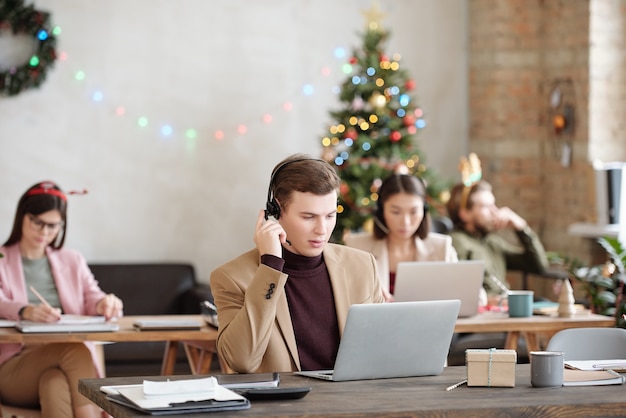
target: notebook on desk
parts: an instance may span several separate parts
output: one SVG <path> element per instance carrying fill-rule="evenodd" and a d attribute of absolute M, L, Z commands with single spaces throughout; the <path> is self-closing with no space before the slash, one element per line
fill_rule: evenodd
<path fill-rule="evenodd" d="M 482 286 L 484 275 L 484 262 L 480 260 L 465 260 L 456 262 L 432 261 L 402 262 L 398 264 L 395 282 L 394 297 L 397 302 L 457 299 L 461 301 L 461 306 L 458 317 L 468 317 L 476 315 L 478 311 L 480 290 Z"/>
<path fill-rule="evenodd" d="M 304 371 L 296 373 L 303 376 L 335 381 L 341 381 L 435 375 L 440 374 L 443 370 L 449 349 L 460 304 L 460 300 L 441 300 L 443 301 L 404 302 L 351 305 L 348 315 L 333 370 Z"/>
<path fill-rule="evenodd" d="M 110 332 L 119 330 L 119 326 L 117 323 L 107 322 L 81 323 L 46 323 L 26 321 L 20 321 L 14 326 L 17 330 L 23 333 L 78 333 L 101 332 Z"/>

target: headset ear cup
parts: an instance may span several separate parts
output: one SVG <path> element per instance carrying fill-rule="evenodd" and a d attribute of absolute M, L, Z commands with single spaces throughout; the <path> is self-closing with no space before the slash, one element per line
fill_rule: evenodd
<path fill-rule="evenodd" d="M 266 209 L 267 213 L 269 216 L 273 216 L 275 219 L 279 219 L 280 215 L 280 206 L 279 206 L 277 201 L 273 198 L 271 200 L 266 203 Z"/>
<path fill-rule="evenodd" d="M 425 200 L 424 202 L 424 206 L 423 204 L 424 210 L 424 218 L 429 212 L 430 207 L 429 205 Z"/>

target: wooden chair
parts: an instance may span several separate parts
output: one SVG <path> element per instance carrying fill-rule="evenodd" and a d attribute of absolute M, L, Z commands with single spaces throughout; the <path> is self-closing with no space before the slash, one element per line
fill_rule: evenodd
<path fill-rule="evenodd" d="M 547 345 L 546 350 L 551 351 L 560 351 L 564 352 L 564 360 L 595 360 L 626 359 L 626 329 L 618 328 L 573 328 L 563 330 L 556 333 L 550 340 Z"/>

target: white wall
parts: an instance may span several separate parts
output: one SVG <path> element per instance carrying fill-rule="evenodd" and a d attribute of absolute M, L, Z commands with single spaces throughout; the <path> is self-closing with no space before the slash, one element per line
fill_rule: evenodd
<path fill-rule="evenodd" d="M 364 21 L 361 11 L 370 7 L 370 0 L 212 0 L 36 0 L 37 8 L 52 12 L 53 23 L 63 30 L 58 39 L 58 53 L 67 52 L 67 60 L 57 62 L 42 87 L 10 98 L 0 98 L 0 241 L 8 237 L 17 200 L 28 186 L 43 179 L 56 180 L 65 190 L 88 188 L 89 195 L 70 197 L 67 246 L 81 251 L 89 261 L 122 261 L 185 260 L 195 264 L 200 280 L 207 281 L 211 269 L 253 246 L 252 235 L 257 213 L 264 206 L 271 169 L 282 158 L 297 151 L 320 155 L 319 139 L 331 120 L 327 112 L 338 105 L 332 88 L 345 79 L 339 70 L 347 58 L 337 59 L 333 54 L 335 47 L 359 47 Z M 466 4 L 455 0 L 382 0 L 381 9 L 389 14 L 382 23 L 393 32 L 387 52 L 402 54 L 401 65 L 417 80 L 416 100 L 425 109 L 428 126 L 421 133 L 419 145 L 432 169 L 456 179 L 458 157 L 466 152 L 467 108 Z M 191 126 L 199 132 L 196 142 L 187 140 L 181 132 Z M 314 96 L 303 96 L 301 87 L 308 82 L 316 88 Z M 163 124 L 171 124 L 175 132 L 167 138 L 158 131 Z M 149 117 L 150 126 L 140 129 L 136 122 L 139 116 Z M 264 112 L 273 114 L 273 122 L 267 126 L 260 121 Z M 73 78 L 78 69 L 84 71 L 87 78 L 80 83 Z M 225 138 L 219 142 L 212 136 L 217 129 L 225 130 Z M 246 135 L 238 135 L 235 128 L 242 123 L 249 127 Z M 94 102 L 91 97 L 96 89 L 104 94 L 102 102 Z M 291 113 L 281 109 L 285 100 L 294 103 Z M 126 110 L 125 116 L 116 116 L 115 110 L 121 104 Z M 321 75 L 323 66 L 331 69 L 330 76 Z"/>

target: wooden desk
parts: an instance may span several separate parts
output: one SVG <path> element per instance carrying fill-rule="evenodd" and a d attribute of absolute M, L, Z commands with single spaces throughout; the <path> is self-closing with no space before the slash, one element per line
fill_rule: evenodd
<path fill-rule="evenodd" d="M 313 390 L 301 400 L 253 402 L 251 409 L 242 411 L 191 415 L 168 415 L 174 417 L 204 416 L 217 418 L 226 416 L 243 417 L 306 417 L 339 416 L 352 417 L 361 416 L 384 417 L 499 417 L 507 416 L 528 417 L 569 417 L 622 416 L 626 410 L 626 399 L 623 385 L 551 388 L 536 389 L 530 386 L 530 370 L 528 364 L 516 365 L 516 386 L 512 388 L 461 387 L 448 392 L 445 388 L 464 379 L 466 372 L 464 365 L 446 368 L 442 375 L 412 378 L 371 380 L 348 382 L 329 382 L 282 373 L 280 378 L 282 387 L 311 386 Z M 147 416 L 122 406 L 109 402 L 99 388 L 103 385 L 136 384 L 143 380 L 139 377 L 80 380 L 79 391 L 110 414 L 118 418 L 143 418 Z M 174 376 L 173 379 L 184 379 L 192 376 Z M 153 380 L 163 380 L 161 376 Z"/>
<path fill-rule="evenodd" d="M 504 348 L 517 350 L 519 338 L 524 337 L 528 351 L 536 351 L 541 349 L 538 339 L 538 334 L 544 334 L 549 338 L 557 332 L 564 329 L 571 328 L 596 327 L 610 327 L 615 326 L 615 318 L 607 316 L 592 314 L 587 310 L 569 318 L 561 318 L 557 316 L 535 315 L 525 318 L 510 318 L 507 313 L 493 312 L 482 313 L 472 317 L 458 319 L 455 326 L 455 333 L 473 333 L 508 332 Z"/>
<path fill-rule="evenodd" d="M 210 359 L 216 351 L 217 330 L 205 324 L 201 315 L 175 315 L 173 316 L 127 316 L 118 320 L 120 327 L 119 331 L 109 332 L 69 333 L 42 333 L 24 334 L 12 328 L 0 328 L 0 343 L 50 343 L 96 341 L 109 342 L 132 342 L 165 341 L 166 345 L 161 371 L 162 375 L 173 375 L 177 351 L 180 342 L 184 346 L 191 369 L 195 373 L 207 373 L 210 366 Z M 134 322 L 141 319 L 159 319 L 165 320 L 174 319 L 197 320 L 204 324 L 200 330 L 138 331 L 132 326 Z M 193 344 L 201 344 L 203 351 L 197 350 Z"/>

